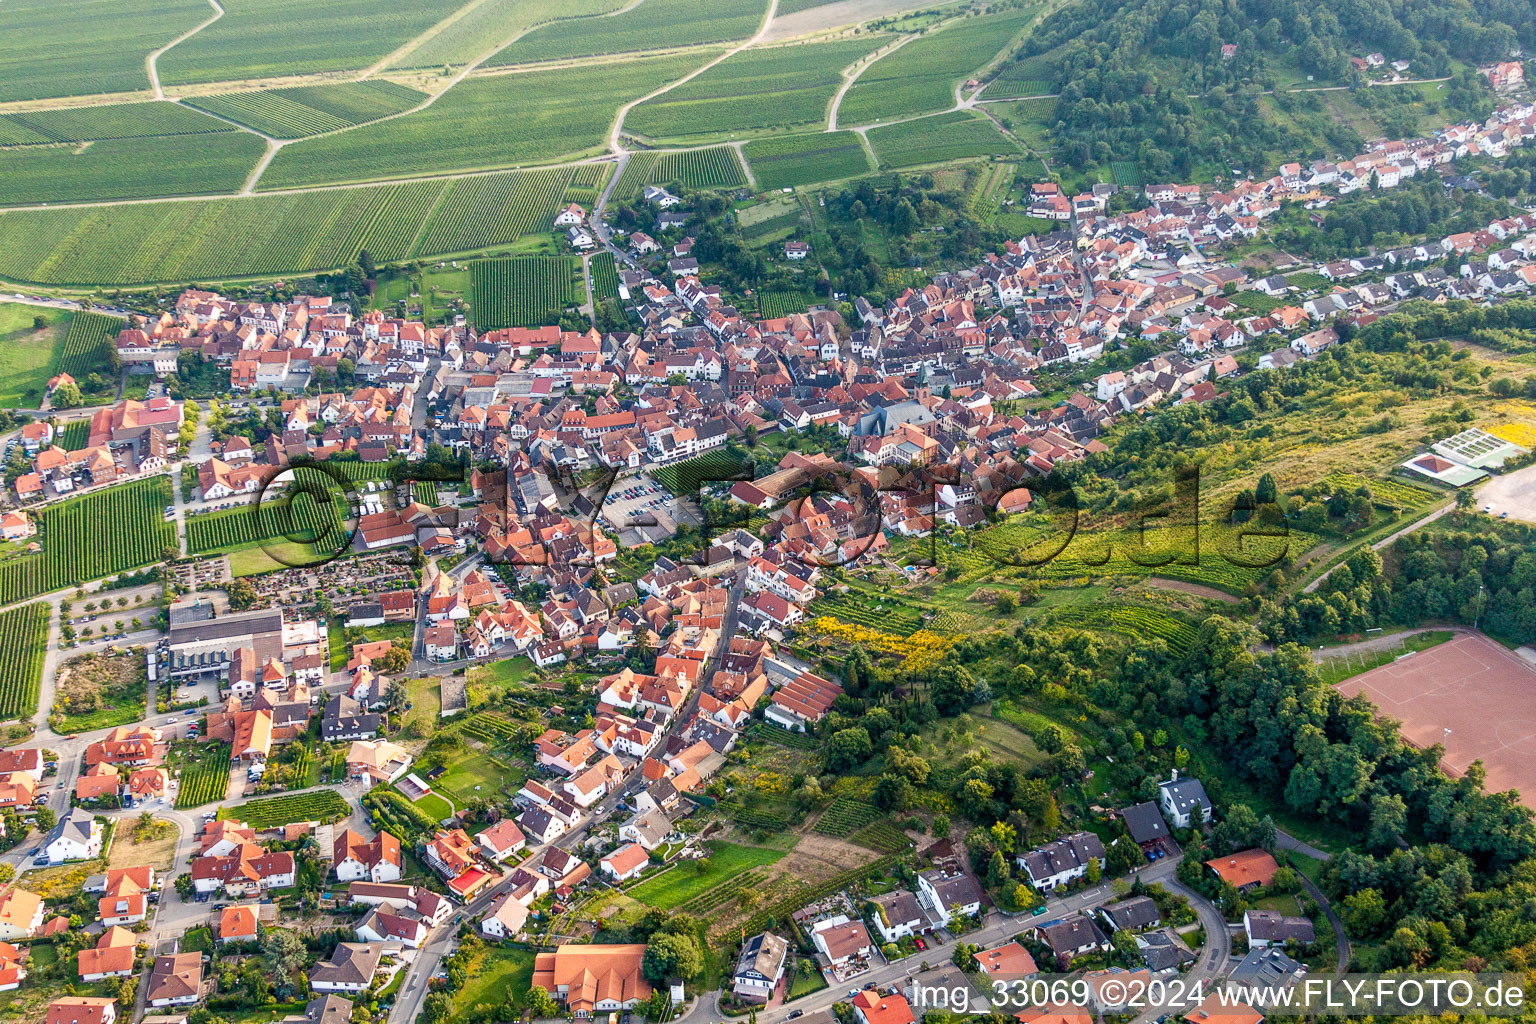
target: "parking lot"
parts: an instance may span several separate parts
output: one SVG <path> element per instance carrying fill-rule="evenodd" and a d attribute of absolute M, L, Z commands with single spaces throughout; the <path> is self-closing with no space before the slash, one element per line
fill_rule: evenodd
<path fill-rule="evenodd" d="M 1512 472 L 1501 473 L 1477 490 L 1476 497 L 1477 507 L 1493 516 L 1518 520 L 1536 524 L 1536 466 L 1531 466 Z"/>
<path fill-rule="evenodd" d="M 650 523 L 652 512 L 666 511 L 672 500 L 671 495 L 657 482 L 644 473 L 637 476 L 617 481 L 609 492 L 603 507 L 602 522 L 619 528 Z"/>

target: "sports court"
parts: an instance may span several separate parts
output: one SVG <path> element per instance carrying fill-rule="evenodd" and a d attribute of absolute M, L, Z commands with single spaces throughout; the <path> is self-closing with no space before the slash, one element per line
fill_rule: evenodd
<path fill-rule="evenodd" d="M 1536 673 L 1536 668 L 1493 641 L 1479 634 L 1463 633 L 1443 644 L 1405 657 L 1342 682 L 1338 688 L 1349 697 L 1362 692 L 1387 716 L 1401 720 L 1403 737 L 1421 747 L 1443 742 L 1446 749 L 1442 765 L 1457 775 L 1480 757 L 1484 762 L 1489 790 L 1518 789 L 1527 805 L 1536 806 Z"/>

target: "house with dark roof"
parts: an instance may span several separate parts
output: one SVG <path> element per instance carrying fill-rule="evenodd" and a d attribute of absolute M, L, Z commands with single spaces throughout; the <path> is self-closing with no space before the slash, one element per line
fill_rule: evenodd
<path fill-rule="evenodd" d="M 1123 808 L 1118 812 L 1134 841 L 1143 846 L 1169 839 L 1170 833 L 1156 803 L 1148 801 Z"/>
<path fill-rule="evenodd" d="M 733 977 L 733 995 L 740 1000 L 757 1003 L 766 1003 L 783 974 L 788 945 L 786 941 L 770 932 L 763 932 L 749 938 L 743 945 Z"/>
<path fill-rule="evenodd" d="M 1036 938 L 1049 947 L 1063 966 L 1076 957 L 1092 951 L 1108 951 L 1110 947 L 1109 940 L 1093 919 L 1083 914 L 1037 926 L 1034 930 Z"/>
<path fill-rule="evenodd" d="M 1099 908 L 1099 915 L 1108 926 L 1110 931 L 1128 930 L 1133 932 L 1155 927 L 1160 923 L 1160 915 L 1156 903 L 1148 896 L 1130 898 L 1106 904 Z"/>
<path fill-rule="evenodd" d="M 1018 863 L 1027 873 L 1036 890 L 1048 891 L 1082 877 L 1087 873 L 1090 864 L 1097 863 L 1102 867 L 1105 850 L 1102 842 L 1096 834 L 1082 831 L 1025 852 L 1016 858 Z"/>

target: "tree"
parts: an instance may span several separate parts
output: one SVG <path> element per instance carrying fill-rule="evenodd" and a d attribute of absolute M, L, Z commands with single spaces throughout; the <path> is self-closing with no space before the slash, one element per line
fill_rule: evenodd
<path fill-rule="evenodd" d="M 250 582 L 244 579 L 238 579 L 233 581 L 225 588 L 231 610 L 238 611 L 248 610 L 257 602 L 258 596 Z"/>
<path fill-rule="evenodd" d="M 536 985 L 528 989 L 527 1000 L 528 1008 L 535 1018 L 547 1018 L 559 1015 L 559 1006 L 544 987 Z"/>
<path fill-rule="evenodd" d="M 423 1018 L 429 1024 L 441 1024 L 449 1019 L 452 1008 L 452 999 L 446 992 L 436 992 L 428 995 L 424 1001 L 422 1010 Z M 537 986 L 530 990 L 530 1008 L 532 1005 L 531 998 L 534 990 L 544 992 L 544 996 L 548 999 L 548 992 Z"/>
<path fill-rule="evenodd" d="M 56 386 L 49 400 L 53 408 L 64 409 L 78 407 L 82 401 L 82 394 L 78 384 L 72 381 L 66 381 Z"/>
<path fill-rule="evenodd" d="M 829 771 L 847 771 L 862 765 L 867 762 L 873 752 L 873 746 L 867 731 L 861 727 L 853 727 L 835 732 L 826 746 L 825 763 Z"/>
<path fill-rule="evenodd" d="M 50 808 L 42 807 L 37 810 L 34 815 L 34 822 L 39 831 L 46 832 L 52 829 L 56 823 L 56 815 Z"/>
<path fill-rule="evenodd" d="M 373 279 L 377 277 L 377 272 L 375 262 L 368 250 L 364 249 L 359 252 L 358 261 L 358 265 L 362 272 L 364 277 L 368 279 Z"/>
<path fill-rule="evenodd" d="M 668 932 L 658 932 L 652 936 L 647 945 L 642 961 L 642 974 L 654 985 L 662 984 L 671 976 L 689 978 L 698 974 L 704 963 L 696 940 L 692 936 Z"/>
<path fill-rule="evenodd" d="M 1460 511 L 1464 512 L 1473 510 L 1475 508 L 1476 498 L 1474 492 L 1468 488 L 1462 488 L 1457 491 L 1455 499 L 1456 508 Z"/>
<path fill-rule="evenodd" d="M 281 997 L 293 990 L 292 975 L 306 967 L 312 960 L 304 943 L 295 933 L 282 929 L 273 929 L 268 934 L 263 953 L 263 963 L 270 976 L 274 979 L 277 992 Z"/>
<path fill-rule="evenodd" d="M 388 685 L 384 695 L 386 710 L 392 713 L 398 713 L 403 712 L 409 700 L 409 695 L 404 685 L 397 680 L 392 680 Z"/>

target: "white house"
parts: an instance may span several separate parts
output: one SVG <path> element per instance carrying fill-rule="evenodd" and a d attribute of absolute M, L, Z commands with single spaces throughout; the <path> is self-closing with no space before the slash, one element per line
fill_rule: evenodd
<path fill-rule="evenodd" d="M 50 864 L 56 865 L 71 861 L 94 859 L 100 855 L 103 841 L 102 826 L 95 821 L 92 814 L 76 808 L 59 820 L 45 839 L 43 849 Z"/>
<path fill-rule="evenodd" d="M 1159 805 L 1169 824 L 1177 828 L 1187 828 L 1191 826 L 1193 810 L 1197 807 L 1201 809 L 1203 822 L 1209 823 L 1212 819 L 1213 807 L 1200 781 L 1192 778 L 1180 778 L 1175 769 L 1170 778 L 1159 783 Z"/>
<path fill-rule="evenodd" d="M 636 877 L 642 873 L 649 861 L 649 855 L 645 849 L 636 843 L 631 842 L 624 845 L 601 858 L 599 867 L 602 873 L 616 883 L 621 883 Z"/>
<path fill-rule="evenodd" d="M 932 869 L 918 874 L 919 895 L 926 904 L 932 908 L 941 924 L 947 926 L 954 918 L 974 915 L 980 911 L 983 896 L 980 886 L 969 875 L 962 873 L 947 874 L 941 869 Z"/>

